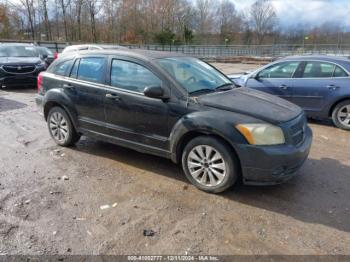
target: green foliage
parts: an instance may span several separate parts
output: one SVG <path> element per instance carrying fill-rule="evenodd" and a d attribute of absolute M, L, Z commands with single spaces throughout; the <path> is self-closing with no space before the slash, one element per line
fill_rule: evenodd
<path fill-rule="evenodd" d="M 175 34 L 168 28 L 163 31 L 155 34 L 154 38 L 157 43 L 164 45 L 169 45 L 173 43 L 174 40 L 175 42 Z"/>
<path fill-rule="evenodd" d="M 194 37 L 193 32 L 191 29 L 186 26 L 184 28 L 184 39 L 186 44 L 188 44 L 192 42 Z"/>

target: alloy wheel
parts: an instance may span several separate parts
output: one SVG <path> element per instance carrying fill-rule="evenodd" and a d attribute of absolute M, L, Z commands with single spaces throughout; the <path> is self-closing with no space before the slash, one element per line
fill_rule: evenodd
<path fill-rule="evenodd" d="M 338 121 L 343 125 L 347 127 L 350 127 L 350 105 L 346 105 L 342 107 L 341 107 L 338 112 L 337 117 L 338 115 Z"/>
<path fill-rule="evenodd" d="M 55 140 L 56 140 L 61 143 L 63 143 L 67 141 L 69 135 L 68 126 L 67 120 L 65 118 L 62 114 L 58 112 L 54 112 L 51 116 L 49 120 L 49 128 L 51 133 Z"/>
<path fill-rule="evenodd" d="M 187 159 L 187 163 L 188 169 L 192 177 L 199 183 L 204 186 L 214 187 L 222 183 L 226 175 L 227 170 L 225 161 L 222 155 L 214 148 L 210 146 L 206 145 L 200 145 L 193 148 L 188 155 Z"/>

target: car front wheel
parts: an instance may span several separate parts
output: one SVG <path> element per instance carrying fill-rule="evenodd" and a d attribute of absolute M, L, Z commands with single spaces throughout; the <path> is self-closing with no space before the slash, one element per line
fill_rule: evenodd
<path fill-rule="evenodd" d="M 221 140 L 214 137 L 201 136 L 194 139 L 187 144 L 183 152 L 182 159 L 182 165 L 186 176 L 192 184 L 194 184 L 197 188 L 210 193 L 220 193 L 227 189 L 235 183 L 238 177 L 238 162 L 236 157 L 229 146 Z"/>
<path fill-rule="evenodd" d="M 62 108 L 58 107 L 53 107 L 49 112 L 48 116 L 47 121 L 49 132 L 54 141 L 59 145 L 65 147 L 74 145 L 80 138 L 80 135 L 76 133 L 76 132 L 68 115 Z"/>
<path fill-rule="evenodd" d="M 337 104 L 332 113 L 332 119 L 334 124 L 339 128 L 346 130 L 350 130 L 350 100 L 346 100 L 342 102 L 338 104 Z"/>

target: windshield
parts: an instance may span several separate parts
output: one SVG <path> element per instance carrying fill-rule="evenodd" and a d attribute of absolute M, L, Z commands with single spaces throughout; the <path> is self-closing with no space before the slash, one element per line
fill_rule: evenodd
<path fill-rule="evenodd" d="M 39 55 L 34 46 L 0 46 L 0 57 L 38 57 Z"/>
<path fill-rule="evenodd" d="M 55 55 L 53 53 L 51 50 L 47 48 L 41 47 L 39 47 L 38 50 L 41 55 L 46 55 L 50 57 Z"/>
<path fill-rule="evenodd" d="M 221 87 L 225 86 L 234 85 L 231 81 L 218 71 L 206 63 L 200 60 L 195 58 L 181 57 L 176 57 L 174 58 L 164 58 L 158 60 L 159 65 L 171 75 L 174 79 L 177 82 L 190 94 L 197 92 L 214 91 Z"/>

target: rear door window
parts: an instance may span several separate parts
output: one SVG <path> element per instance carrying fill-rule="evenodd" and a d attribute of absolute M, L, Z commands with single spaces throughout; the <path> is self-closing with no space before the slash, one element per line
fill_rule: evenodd
<path fill-rule="evenodd" d="M 328 78 L 333 77 L 333 74 L 335 70 L 335 65 L 330 63 L 313 61 L 311 62 L 307 62 L 304 70 L 303 77 L 304 78 Z"/>
<path fill-rule="evenodd" d="M 91 82 L 102 83 L 104 79 L 105 69 L 105 58 L 101 57 L 90 57 L 88 58 L 81 58 L 80 60 L 77 77 L 78 79 Z"/>

